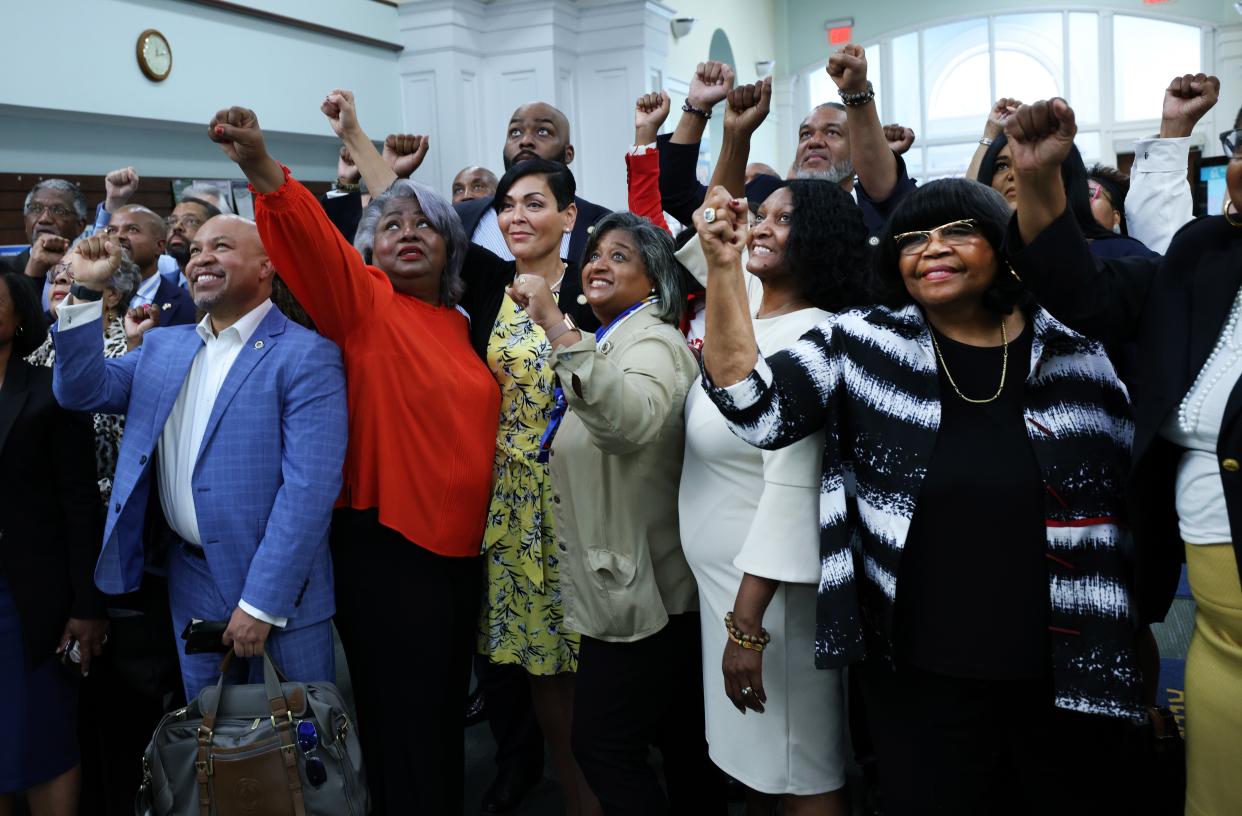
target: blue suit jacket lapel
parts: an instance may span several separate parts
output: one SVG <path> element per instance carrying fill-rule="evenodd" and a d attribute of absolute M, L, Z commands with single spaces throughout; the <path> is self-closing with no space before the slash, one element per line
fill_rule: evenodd
<path fill-rule="evenodd" d="M 287 320 L 277 307 L 273 306 L 242 349 L 230 369 L 216 398 L 197 456 L 196 469 L 220 422 L 222 415 L 254 368 L 276 343 L 277 336 L 283 333 Z"/>
<path fill-rule="evenodd" d="M 178 343 L 169 344 L 164 374 L 153 420 L 153 436 L 152 445 L 158 442 L 161 433 L 190 370 L 196 354 L 204 343 L 195 330 L 183 332 L 184 336 Z"/>

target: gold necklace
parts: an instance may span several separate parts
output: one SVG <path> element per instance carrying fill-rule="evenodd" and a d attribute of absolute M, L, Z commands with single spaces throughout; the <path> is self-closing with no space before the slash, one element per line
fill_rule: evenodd
<path fill-rule="evenodd" d="M 929 329 L 936 354 L 950 384 L 959 397 L 970 404 L 988 404 L 998 399 L 1002 392 L 1005 384 L 1007 369 L 1008 347 L 1007 332 L 1004 319 L 1001 320 L 1001 326 L 1003 357 L 1002 355 L 1002 369 L 999 386 L 995 394 L 987 399 L 973 399 L 966 396 L 957 385 L 952 376 L 935 337 L 935 330 Z"/>

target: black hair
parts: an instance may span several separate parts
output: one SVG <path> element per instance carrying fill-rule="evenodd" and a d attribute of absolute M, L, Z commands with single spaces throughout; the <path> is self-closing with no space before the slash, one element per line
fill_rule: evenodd
<path fill-rule="evenodd" d="M 558 211 L 563 211 L 575 200 L 576 184 L 573 174 L 564 163 L 538 158 L 516 163 L 506 171 L 498 183 L 492 204 L 493 209 L 499 214 L 505 197 L 514 183 L 521 178 L 532 175 L 539 175 L 543 176 L 556 201 Z"/>
<path fill-rule="evenodd" d="M 5 271 L 1 275 L 10 295 L 17 319 L 18 329 L 12 340 L 11 355 L 24 358 L 39 348 L 47 337 L 47 327 L 39 299 L 30 285 L 22 280 L 23 276 L 11 271 Z"/>
<path fill-rule="evenodd" d="M 1129 190 L 1130 180 L 1128 176 L 1114 167 L 1097 163 L 1088 169 L 1088 178 L 1097 182 L 1107 194 L 1109 202 L 1119 216 L 1119 227 L 1123 236 L 1128 236 L 1128 229 L 1125 211 L 1125 200 Z"/>
<path fill-rule="evenodd" d="M 197 205 L 204 209 L 207 214 L 207 220 L 221 214 L 221 210 L 217 207 L 209 202 L 203 199 L 191 196 L 186 196 L 179 200 L 177 204 L 185 203 L 189 203 Z"/>
<path fill-rule="evenodd" d="M 871 252 L 868 242 L 868 232 L 860 209 L 838 184 L 822 180 L 807 179 L 786 181 L 776 189 L 789 188 L 793 201 L 793 212 L 784 254 L 786 266 L 798 281 L 804 297 L 816 307 L 833 312 L 843 311 L 861 302 Z"/>
<path fill-rule="evenodd" d="M 1027 309 L 1033 304 L 1032 298 L 1016 276 L 1009 273 L 1003 252 L 1004 238 L 1012 213 L 1004 197 L 988 185 L 963 178 L 949 178 L 933 181 L 915 189 L 904 198 L 891 215 L 880 234 L 870 281 L 871 294 L 878 303 L 897 309 L 913 302 L 900 271 L 900 255 L 894 236 L 905 232 L 932 229 L 958 219 L 973 219 L 996 255 L 997 271 L 993 283 L 984 294 L 984 304 L 998 313 L 1010 314 L 1015 306 Z"/>
<path fill-rule="evenodd" d="M 1084 236 L 1089 239 L 1114 237 L 1113 233 L 1099 224 L 1095 219 L 1091 211 L 1087 171 L 1081 155 L 1076 146 L 1071 145 L 1069 153 L 1061 165 L 1061 176 L 1067 199 L 1067 204 Z M 995 173 L 995 166 L 999 153 L 1007 144 L 1007 137 L 1003 133 L 996 138 L 983 157 L 977 177 L 977 181 L 990 187 Z"/>

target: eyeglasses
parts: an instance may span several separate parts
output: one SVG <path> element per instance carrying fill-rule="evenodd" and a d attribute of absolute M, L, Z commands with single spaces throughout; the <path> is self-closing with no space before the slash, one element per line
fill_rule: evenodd
<path fill-rule="evenodd" d="M 165 220 L 166 225 L 171 229 L 176 228 L 179 224 L 186 229 L 195 229 L 202 226 L 204 220 L 196 216 L 190 215 L 185 215 L 180 217 L 173 215 L 169 215 Z"/>
<path fill-rule="evenodd" d="M 305 759 L 305 771 L 308 782 L 314 787 L 322 786 L 327 780 L 327 771 L 321 759 L 313 755 L 319 744 L 317 728 L 313 721 L 304 720 L 298 722 L 297 731 L 297 743 Z"/>
<path fill-rule="evenodd" d="M 71 283 L 72 277 L 69 264 L 63 261 L 50 266 L 46 273 L 46 279 L 48 283 L 55 284 L 57 279 L 62 275 L 66 276 Z"/>
<path fill-rule="evenodd" d="M 973 218 L 954 221 L 930 230 L 917 230 L 903 233 L 893 236 L 899 252 L 903 255 L 918 255 L 924 252 L 934 236 L 941 243 L 951 246 L 960 246 L 968 244 L 974 239 L 981 236 L 977 223 Z"/>
<path fill-rule="evenodd" d="M 23 211 L 25 215 L 38 217 L 49 211 L 54 217 L 64 219 L 72 217 L 76 217 L 76 212 L 72 209 L 59 204 L 51 205 L 47 205 L 37 202 L 31 202 L 25 206 Z"/>
<path fill-rule="evenodd" d="M 1222 132 L 1219 136 L 1221 144 L 1226 155 L 1230 157 L 1237 157 L 1242 149 L 1242 129 L 1233 129 Z"/>

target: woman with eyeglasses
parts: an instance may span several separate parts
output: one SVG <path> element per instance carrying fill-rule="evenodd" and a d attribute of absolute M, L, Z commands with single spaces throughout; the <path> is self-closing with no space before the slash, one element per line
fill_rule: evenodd
<path fill-rule="evenodd" d="M 1119 740 L 1126 721 L 1141 714 L 1126 557 L 1120 545 L 1123 522 L 1120 486 L 1128 461 L 1131 426 L 1126 396 L 1101 345 L 1072 332 L 1032 302 L 1000 252 L 1010 212 L 1001 195 L 972 181 L 948 178 L 917 189 L 897 207 L 880 237 L 871 278 L 876 305 L 827 318 L 785 351 L 759 357 L 738 263 L 747 232 L 743 205 L 718 188 L 694 219 L 710 264 L 704 385 L 735 433 L 756 447 L 779 450 L 821 430 L 825 435 L 819 514 L 821 530 L 815 657 L 823 670 L 857 663 L 877 757 L 886 814 L 1123 813 Z"/>
<path fill-rule="evenodd" d="M 1242 198 L 1242 130 L 1223 133 L 1222 145 L 1229 156 L 1225 215 L 1196 219 L 1176 235 L 1163 258 L 1093 259 L 1067 206 L 1055 167 L 1069 151 L 1076 131 L 1074 113 L 1064 100 L 1054 99 L 1018 113 L 1020 129 L 1012 131 L 1018 187 L 1016 228 L 1010 236 L 1011 261 L 1040 301 L 1074 328 L 1107 342 L 1135 342 L 1146 371 L 1133 386 L 1136 419 L 1132 469 L 1126 486 L 1134 524 L 1138 611 L 1143 622 L 1163 621 L 1175 592 L 1183 556 L 1197 607 L 1195 628 L 1186 664 L 1187 815 L 1242 813 L 1242 777 L 1236 772 L 1242 735 L 1242 544 L 1232 531 L 1234 521 L 1242 523 L 1242 319 L 1242 213 L 1231 205 Z"/>

